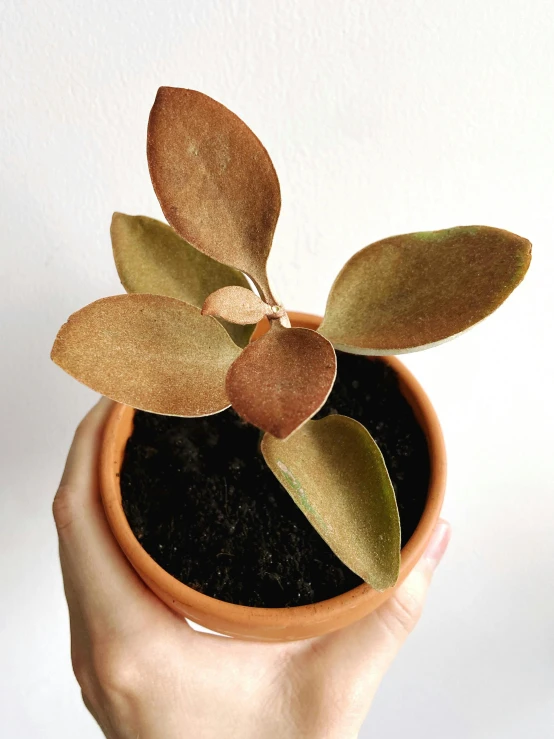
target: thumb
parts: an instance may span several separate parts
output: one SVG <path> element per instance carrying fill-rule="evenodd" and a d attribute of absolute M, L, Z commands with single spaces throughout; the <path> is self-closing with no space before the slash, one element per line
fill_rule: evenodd
<path fill-rule="evenodd" d="M 449 523 L 441 519 L 436 526 L 424 554 L 404 582 L 384 604 L 363 619 L 329 636 L 328 650 L 340 657 L 343 666 L 349 674 L 368 677 L 376 687 L 400 649 L 408 635 L 417 623 L 422 612 L 425 599 L 434 571 L 444 555 L 450 539 L 451 531 Z"/>
<path fill-rule="evenodd" d="M 440 519 L 435 528 L 423 555 L 415 567 L 391 598 L 367 618 L 365 624 L 370 642 L 381 644 L 385 655 L 390 663 L 409 634 L 418 622 L 422 612 L 425 600 L 434 572 L 444 555 L 451 536 L 451 526 L 444 520 Z"/>

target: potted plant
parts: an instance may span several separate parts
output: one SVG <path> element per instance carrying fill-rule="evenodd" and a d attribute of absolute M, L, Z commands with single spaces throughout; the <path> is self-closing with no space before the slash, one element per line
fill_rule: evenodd
<path fill-rule="evenodd" d="M 257 639 L 296 639 L 325 633 L 360 618 L 385 600 L 415 565 L 438 518 L 444 492 L 445 462 L 441 431 L 429 401 L 410 373 L 391 355 L 428 348 L 460 334 L 493 312 L 522 280 L 531 260 L 529 241 L 496 227 L 470 226 L 390 237 L 364 248 L 348 260 L 332 286 L 323 319 L 288 313 L 273 292 L 265 270 L 280 209 L 280 187 L 269 155 L 249 128 L 223 105 L 196 91 L 161 87 L 149 117 L 147 153 L 152 183 L 169 225 L 141 216 L 114 215 L 111 230 L 116 267 L 127 294 L 101 299 L 74 313 L 58 332 L 51 358 L 76 379 L 116 401 L 105 431 L 101 460 L 101 489 L 106 513 L 117 541 L 143 580 L 173 609 L 205 626 L 228 634 Z"/>

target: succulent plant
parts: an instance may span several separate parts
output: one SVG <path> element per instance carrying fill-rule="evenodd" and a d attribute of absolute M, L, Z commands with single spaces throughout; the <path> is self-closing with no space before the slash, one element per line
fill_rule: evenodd
<path fill-rule="evenodd" d="M 74 313 L 58 333 L 51 355 L 54 361 L 75 378 L 112 399 L 154 413 L 190 417 L 214 414 L 230 407 L 265 433 L 260 448 L 269 467 L 329 546 L 345 564 L 376 589 L 386 589 L 397 581 L 400 563 L 400 524 L 394 492 L 381 452 L 367 430 L 359 423 L 340 414 L 312 421 L 328 397 L 336 377 L 336 349 L 363 355 L 397 354 L 427 348 L 460 334 L 492 313 L 522 280 L 530 262 L 531 246 L 527 240 L 504 230 L 479 225 L 395 236 L 364 247 L 347 262 L 333 284 L 319 331 L 291 327 L 284 307 L 272 292 L 266 266 L 280 209 L 280 186 L 269 154 L 248 127 L 223 105 L 196 91 L 164 87 L 159 89 L 148 124 L 147 152 L 152 183 L 169 226 L 151 218 L 114 213 L 111 232 L 115 263 L 126 294 L 99 300 Z M 249 343 L 255 324 L 266 317 L 271 327 L 263 337 Z"/>

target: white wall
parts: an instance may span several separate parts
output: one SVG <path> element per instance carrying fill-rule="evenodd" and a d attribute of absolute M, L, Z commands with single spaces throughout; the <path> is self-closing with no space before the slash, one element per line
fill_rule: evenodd
<path fill-rule="evenodd" d="M 80 703 L 69 665 L 68 629 L 50 507 L 73 428 L 95 397 L 50 363 L 48 354 L 57 329 L 70 313 L 95 298 L 121 292 L 111 259 L 108 230 L 112 210 L 160 215 L 148 178 L 144 127 L 158 85 L 196 87 L 225 103 L 245 119 L 267 145 L 280 175 L 284 205 L 271 265 L 277 290 L 290 307 L 320 313 L 333 277 L 348 256 L 374 239 L 395 233 L 477 223 L 500 226 L 529 237 L 535 244 L 534 261 L 525 283 L 493 318 L 453 343 L 404 359 L 428 389 L 443 422 L 449 448 L 450 474 L 446 511 L 455 528 L 451 549 L 436 578 L 423 621 L 386 680 L 362 732 L 364 737 L 430 739 L 514 739 L 554 736 L 554 598 L 552 587 L 554 552 L 554 427 L 552 334 L 554 255 L 554 6 L 550 0 L 374 0 L 343 2 L 328 0 L 168 0 L 48 0 L 2 0 L 0 12 L 1 286 L 0 294 L 2 507 L 0 518 L 1 636 L 0 735 L 6 739 L 96 737 L 100 734 Z"/>

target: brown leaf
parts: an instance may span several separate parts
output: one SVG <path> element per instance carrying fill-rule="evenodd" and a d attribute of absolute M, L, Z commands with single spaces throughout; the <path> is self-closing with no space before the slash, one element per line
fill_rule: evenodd
<path fill-rule="evenodd" d="M 179 234 L 199 250 L 217 260 L 241 270 L 250 276 L 259 287 L 268 302 L 272 298 L 266 274 L 266 265 L 280 209 L 280 190 L 277 176 L 268 153 L 254 134 L 238 117 L 218 102 L 196 91 L 178 88 L 160 87 L 149 119 L 147 151 L 152 183 L 166 218 Z"/>
<path fill-rule="evenodd" d="M 398 578 L 400 565 L 400 523 L 394 490 L 379 448 L 366 429 L 358 422 L 342 415 L 333 415 L 317 421 L 309 421 L 290 439 L 282 441 L 265 434 L 260 448 L 268 465 L 316 530 L 342 562 L 378 591 L 394 586 Z"/>
<path fill-rule="evenodd" d="M 206 297 L 219 288 L 230 285 L 237 285 L 249 290 L 248 280 L 240 271 L 222 264 L 200 252 L 183 239 L 168 225 L 152 218 L 114 213 L 111 226 L 111 234 L 114 257 L 120 280 L 128 293 L 147 293 L 177 298 L 201 309 Z M 237 345 L 244 347 L 248 342 L 255 326 L 245 327 L 222 323 Z"/>
<path fill-rule="evenodd" d="M 143 294 L 132 294 L 101 299 L 74 313 L 60 329 L 53 347 L 51 357 L 64 370 L 81 382 L 106 396 L 139 409 L 161 414 L 191 417 L 214 414 L 230 406 L 225 390 L 225 379 L 229 366 L 241 352 L 216 319 L 202 315 L 197 308 L 173 298 Z"/>
<path fill-rule="evenodd" d="M 509 232 L 486 226 L 470 226 L 396 236 L 372 244 L 353 256 L 339 274 L 331 290 L 323 322 L 319 331 L 339 349 L 360 354 L 392 354 L 419 350 L 442 342 L 466 330 L 492 313 L 509 295 L 524 277 L 530 263 L 531 246 L 529 241 Z"/>
<path fill-rule="evenodd" d="M 273 314 L 272 308 L 251 290 L 236 286 L 228 286 L 215 291 L 206 298 L 202 308 L 202 314 L 214 316 L 236 324 L 256 324 L 266 316 Z"/>
<path fill-rule="evenodd" d="M 287 438 L 321 408 L 328 396 L 336 377 L 336 356 L 330 343 L 314 331 L 302 328 L 283 328 L 274 320 L 269 332 L 245 348 L 240 356 L 232 365 L 227 375 L 226 386 L 227 393 L 233 407 L 245 420 L 279 438 Z"/>

